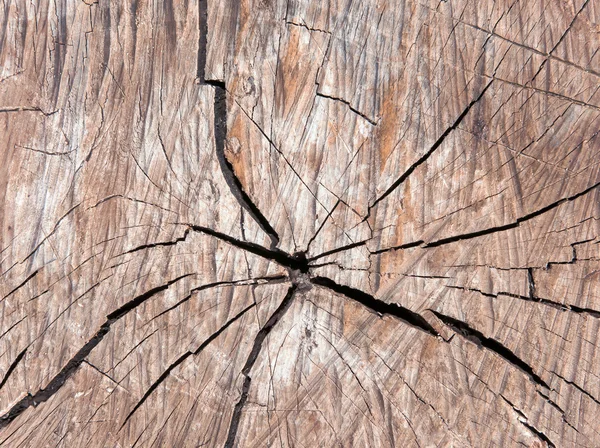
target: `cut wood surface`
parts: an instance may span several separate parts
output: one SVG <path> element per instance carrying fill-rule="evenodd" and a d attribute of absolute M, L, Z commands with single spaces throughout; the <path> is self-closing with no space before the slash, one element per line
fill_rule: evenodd
<path fill-rule="evenodd" d="M 544 447 L 600 447 L 600 0 L 96 0 L 3 0 L 0 11 L 0 446 L 13 447 Z"/>

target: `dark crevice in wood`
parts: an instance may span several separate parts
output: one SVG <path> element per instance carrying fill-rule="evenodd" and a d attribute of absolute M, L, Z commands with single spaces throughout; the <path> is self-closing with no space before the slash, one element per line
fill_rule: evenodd
<path fill-rule="evenodd" d="M 304 258 L 291 255 L 279 249 L 268 249 L 262 246 L 252 242 L 242 241 L 230 236 L 206 227 L 195 225 L 189 225 L 192 230 L 209 235 L 229 243 L 234 246 L 247 251 L 264 258 L 269 259 L 285 267 L 305 273 L 308 272 L 308 261 Z"/>
<path fill-rule="evenodd" d="M 193 355 L 197 355 L 235 322 L 241 318 L 242 316 L 257 304 L 253 303 L 229 320 L 218 330 L 210 336 L 194 351 L 188 351 L 183 354 L 175 361 L 168 366 L 168 367 L 150 387 L 143 396 L 128 414 L 120 428 L 121 430 L 133 415 L 143 404 L 147 399 L 169 375 L 174 369 L 185 361 L 189 357 Z"/>
<path fill-rule="evenodd" d="M 559 206 L 583 196 L 592 191 L 600 186 L 600 181 L 584 190 L 571 196 L 563 198 L 533 212 L 518 218 L 514 222 L 499 226 L 492 227 L 475 231 L 444 238 L 438 240 L 423 244 L 423 241 L 417 241 L 376 251 L 372 254 L 377 254 L 389 251 L 403 249 L 418 246 L 425 248 L 430 248 L 450 244 L 456 242 L 475 238 L 495 233 L 512 229 L 519 227 L 522 223 L 533 219 L 558 207 Z"/>
<path fill-rule="evenodd" d="M 217 157 L 223 176 L 230 188 L 230 190 L 241 206 L 249 213 L 271 240 L 271 249 L 274 249 L 279 243 L 279 236 L 275 230 L 260 210 L 245 191 L 241 182 L 237 176 L 232 165 L 227 158 L 225 152 L 225 145 L 227 130 L 227 120 L 226 91 L 224 83 L 216 81 L 206 81 L 206 83 L 214 86 L 215 90 L 214 117 L 215 139 L 215 148 Z"/>
<path fill-rule="evenodd" d="M 545 442 L 551 448 L 555 448 L 556 446 L 544 433 L 538 430 L 532 425 L 522 419 L 519 419 L 519 422 L 533 433 L 540 439 Z"/>
<path fill-rule="evenodd" d="M 208 6 L 207 4 L 208 0 L 198 0 L 199 16 L 199 35 L 197 59 L 197 79 L 201 81 L 205 79 L 205 70 L 207 55 L 207 39 L 208 29 L 207 25 L 208 21 Z"/>
<path fill-rule="evenodd" d="M 520 418 L 518 419 L 521 424 L 525 426 L 528 430 L 534 434 L 540 439 L 546 443 L 550 448 L 555 448 L 555 446 L 551 440 L 542 432 L 529 423 L 529 420 L 527 416 L 510 401 L 503 395 L 501 393 L 500 397 L 518 414 Z"/>
<path fill-rule="evenodd" d="M 84 344 L 80 349 L 48 384 L 45 388 L 41 389 L 33 395 L 29 393 L 10 408 L 10 410 L 0 417 L 0 429 L 5 427 L 29 407 L 45 402 L 53 396 L 75 372 L 94 348 L 99 344 L 110 330 L 111 325 L 123 317 L 128 313 L 155 295 L 166 290 L 173 284 L 194 274 L 187 274 L 176 278 L 161 286 L 153 288 L 143 294 L 136 297 L 108 315 L 107 319 L 93 337 Z"/>
<path fill-rule="evenodd" d="M 241 395 L 239 400 L 235 405 L 230 424 L 226 441 L 224 447 L 227 448 L 233 448 L 235 441 L 243 409 L 248 397 L 251 381 L 250 372 L 255 364 L 262 348 L 263 343 L 274 327 L 279 322 L 291 305 L 297 286 L 293 284 L 288 290 L 286 295 L 278 307 L 265 324 L 256 335 L 253 346 L 241 373 L 244 377 Z"/>
<path fill-rule="evenodd" d="M 153 317 L 150 321 L 152 321 L 169 312 L 177 308 L 191 299 L 194 294 L 203 290 L 219 287 L 243 285 L 257 285 L 259 281 L 264 281 L 268 283 L 273 283 L 281 281 L 285 281 L 288 277 L 284 275 L 272 275 L 274 276 L 269 276 L 245 279 L 234 281 L 221 281 L 203 285 L 192 289 L 187 296 L 170 307 Z"/>
<path fill-rule="evenodd" d="M 0 390 L 1 390 L 3 386 L 4 386 L 8 379 L 19 363 L 23 358 L 27 352 L 27 348 L 26 348 L 20 352 L 15 359 L 11 364 L 7 370 L 1 382 L 0 383 Z"/>
<path fill-rule="evenodd" d="M 600 405 L 600 401 L 576 383 L 567 379 L 559 374 L 553 371 L 552 373 L 562 380 L 566 383 L 574 387 L 582 393 L 592 400 L 598 405 Z"/>
<path fill-rule="evenodd" d="M 339 247 L 322 253 L 308 259 L 309 262 L 337 253 L 344 251 L 350 250 L 354 248 L 363 246 L 365 245 L 367 241 L 358 241 L 360 242 L 355 242 L 348 245 Z"/>
<path fill-rule="evenodd" d="M 473 288 L 454 286 L 447 286 L 447 288 L 473 292 L 475 292 L 486 297 L 495 298 L 499 298 L 500 296 L 504 296 L 514 298 L 525 301 L 533 302 L 545 305 L 561 311 L 568 311 L 580 314 L 587 314 L 600 319 L 600 311 L 592 309 L 579 307 L 569 304 L 565 304 L 547 299 L 538 297 L 534 295 L 532 296 L 525 296 L 508 292 L 487 293 L 477 289 Z M 530 294 L 532 293 L 530 283 Z"/>
<path fill-rule="evenodd" d="M 84 359 L 83 362 L 84 363 L 90 366 L 91 368 L 107 378 L 118 386 L 121 387 L 118 381 L 117 381 L 111 376 L 97 367 L 93 364 L 88 361 L 89 360 Z"/>
<path fill-rule="evenodd" d="M 21 288 L 37 275 L 39 271 L 39 269 L 30 274 L 23 282 L 22 282 L 3 297 L 0 301 L 1 302 L 13 294 Z"/>
<path fill-rule="evenodd" d="M 430 310 L 433 314 L 458 335 L 474 343 L 479 347 L 483 347 L 493 352 L 523 372 L 536 384 L 546 389 L 550 389 L 547 383 L 538 375 L 534 371 L 532 367 L 520 358 L 512 351 L 498 341 L 494 339 L 486 337 L 483 333 L 471 327 L 467 323 L 451 317 L 434 310 Z"/>
<path fill-rule="evenodd" d="M 389 248 L 381 249 L 371 252 L 373 255 L 377 255 L 388 251 L 397 250 L 401 250 L 408 249 L 420 246 L 424 244 L 424 240 L 420 240 L 412 242 L 411 242 Z"/>
<path fill-rule="evenodd" d="M 327 99 L 340 102 L 347 106 L 351 111 L 359 116 L 371 124 L 371 125 L 376 126 L 377 122 L 363 113 L 353 107 L 350 102 L 342 98 L 335 97 L 331 96 L 318 92 L 317 91 L 316 96 Z"/>
<path fill-rule="evenodd" d="M 317 276 L 311 279 L 311 283 L 324 287 L 334 292 L 342 295 L 361 304 L 375 313 L 383 315 L 391 315 L 408 324 L 420 330 L 435 336 L 439 336 L 439 334 L 421 315 L 398 304 L 384 302 L 365 292 L 358 289 L 336 283 L 336 282 L 326 277 Z"/>
<path fill-rule="evenodd" d="M 462 240 L 469 239 L 515 228 L 520 226 L 521 223 L 526 222 L 552 210 L 565 203 L 576 199 L 586 194 L 600 186 L 600 182 L 599 181 L 586 189 L 574 195 L 556 201 L 542 208 L 521 217 L 511 223 L 505 225 L 488 228 L 477 231 L 454 236 L 442 239 L 425 244 L 424 247 L 435 247 L 451 243 Z"/>
<path fill-rule="evenodd" d="M 556 403 L 552 400 L 551 401 L 550 397 L 539 390 L 537 390 L 538 395 L 539 395 L 551 406 L 561 413 L 562 419 L 564 423 L 565 423 L 574 430 L 578 433 L 580 433 L 580 431 L 567 420 L 564 410 Z"/>
<path fill-rule="evenodd" d="M 27 315 L 24 316 L 13 324 L 8 328 L 1 334 L 0 335 L 0 339 L 1 339 L 7 334 L 20 323 L 27 318 Z"/>
<path fill-rule="evenodd" d="M 165 247 L 175 245 L 181 242 L 185 241 L 191 229 L 187 228 L 184 233 L 182 237 L 176 239 L 171 241 L 154 243 L 150 243 L 138 246 L 127 251 L 122 254 L 123 255 L 133 253 L 141 250 L 150 249 L 157 247 Z"/>
<path fill-rule="evenodd" d="M 214 86 L 214 127 L 215 151 L 224 178 L 229 187 L 231 192 L 242 208 L 246 209 L 260 227 L 270 237 L 272 250 L 279 244 L 279 236 L 275 230 L 246 192 L 235 172 L 233 166 L 227 158 L 225 152 L 225 144 L 227 136 L 227 94 L 226 85 L 223 80 L 207 79 L 205 69 L 207 54 L 208 13 L 207 8 L 207 0 L 199 0 L 199 44 L 197 78 L 201 84 Z"/>
<path fill-rule="evenodd" d="M 376 205 L 387 197 L 403 183 L 417 168 L 428 160 L 431 156 L 441 145 L 452 131 L 454 131 L 460 124 L 475 104 L 480 101 L 485 93 L 492 84 L 493 80 L 492 78 L 486 85 L 475 99 L 470 102 L 450 127 L 448 127 L 424 155 L 422 156 L 407 169 L 392 185 L 369 206 L 368 209 L 367 215 L 363 220 L 367 220 L 370 216 L 371 211 Z"/>

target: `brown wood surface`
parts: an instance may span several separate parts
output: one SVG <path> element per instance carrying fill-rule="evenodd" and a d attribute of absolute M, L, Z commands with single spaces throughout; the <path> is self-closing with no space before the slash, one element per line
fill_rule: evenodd
<path fill-rule="evenodd" d="M 2 0 L 0 14 L 0 446 L 13 447 L 509 447 L 600 447 L 600 0 Z"/>

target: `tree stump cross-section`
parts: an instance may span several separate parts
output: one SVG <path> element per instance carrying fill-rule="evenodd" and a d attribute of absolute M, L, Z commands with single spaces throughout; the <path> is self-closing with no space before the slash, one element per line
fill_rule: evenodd
<path fill-rule="evenodd" d="M 0 5 L 0 144 L 0 226 L 0 446 L 99 447 L 398 447 L 460 446 L 600 447 L 600 439 L 600 178 L 600 2 L 593 0 L 365 0 L 228 0 L 6 1 Z"/>

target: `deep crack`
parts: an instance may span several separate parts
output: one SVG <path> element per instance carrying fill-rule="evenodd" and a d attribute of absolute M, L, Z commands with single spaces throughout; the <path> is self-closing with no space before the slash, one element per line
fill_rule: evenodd
<path fill-rule="evenodd" d="M 244 406 L 247 400 L 251 382 L 250 372 L 255 364 L 262 348 L 263 343 L 274 327 L 280 320 L 291 305 L 294 294 L 297 288 L 296 285 L 292 285 L 277 309 L 271 316 L 265 325 L 260 329 L 255 338 L 252 349 L 241 372 L 244 378 L 241 395 L 239 400 L 234 408 L 228 432 L 228 436 L 224 446 L 226 448 L 231 448 L 234 446 L 241 417 Z"/>
<path fill-rule="evenodd" d="M 446 325 L 452 329 L 457 334 L 481 347 L 483 347 L 495 353 L 526 374 L 534 383 L 547 389 L 550 389 L 549 385 L 537 374 L 534 371 L 532 367 L 520 358 L 512 351 L 498 341 L 494 339 L 486 337 L 483 333 L 471 327 L 467 323 L 451 317 L 434 310 L 429 310 Z"/>
<path fill-rule="evenodd" d="M 359 303 L 378 314 L 385 314 L 393 316 L 418 329 L 434 336 L 439 336 L 438 332 L 419 314 L 398 304 L 384 302 L 365 292 L 355 288 L 339 284 L 330 279 L 325 277 L 318 276 L 311 279 L 313 284 L 322 286 L 332 291 L 342 295 Z"/>
<path fill-rule="evenodd" d="M 28 408 L 39 404 L 45 402 L 51 398 L 77 370 L 86 358 L 91 352 L 103 339 L 109 331 L 112 325 L 131 311 L 155 295 L 167 289 L 173 284 L 194 274 L 187 274 L 176 278 L 161 286 L 153 288 L 129 301 L 116 310 L 107 315 L 107 319 L 93 337 L 84 344 L 80 349 L 48 384 L 45 388 L 39 390 L 34 394 L 29 393 L 10 408 L 9 411 L 0 417 L 0 430 L 5 427 Z"/>

